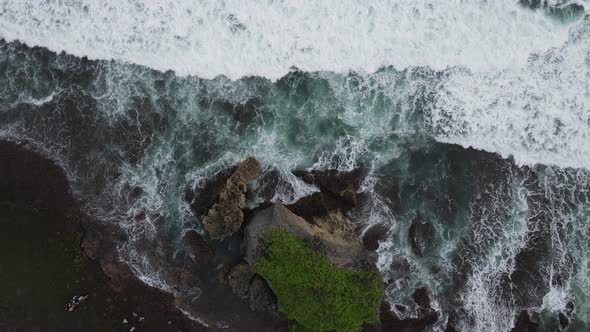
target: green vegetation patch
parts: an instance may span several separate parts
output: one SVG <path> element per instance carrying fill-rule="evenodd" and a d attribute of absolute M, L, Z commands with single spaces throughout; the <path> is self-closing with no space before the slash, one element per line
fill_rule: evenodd
<path fill-rule="evenodd" d="M 278 300 L 279 310 L 297 323 L 297 329 L 316 331 L 359 331 L 364 323 L 378 323 L 378 310 L 383 294 L 383 285 L 381 277 L 377 272 L 369 271 L 357 271 L 333 267 L 326 256 L 318 254 L 304 241 L 282 230 L 271 229 L 265 235 L 266 252 L 264 257 L 255 263 L 254 271 L 269 280 Z"/>

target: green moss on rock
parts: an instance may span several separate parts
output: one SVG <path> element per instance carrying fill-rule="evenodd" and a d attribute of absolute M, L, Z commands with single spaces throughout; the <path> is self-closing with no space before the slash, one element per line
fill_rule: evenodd
<path fill-rule="evenodd" d="M 297 330 L 324 331 L 359 331 L 365 323 L 378 323 L 378 310 L 383 294 L 383 285 L 381 277 L 376 271 L 359 271 L 337 268 L 332 265 L 326 256 L 318 254 L 304 241 L 283 230 L 271 229 L 265 235 L 264 241 L 266 250 L 265 255 L 255 263 L 254 270 L 269 281 L 273 290 L 277 296 L 279 309 L 298 325 Z"/>

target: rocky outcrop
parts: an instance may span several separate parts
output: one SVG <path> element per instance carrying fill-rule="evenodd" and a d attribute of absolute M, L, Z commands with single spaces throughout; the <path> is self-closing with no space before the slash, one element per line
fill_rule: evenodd
<path fill-rule="evenodd" d="M 302 170 L 294 171 L 293 173 L 307 183 L 318 186 L 322 192 L 340 201 L 344 204 L 351 206 L 357 205 L 357 197 L 356 193 L 360 186 L 363 176 L 363 172 L 361 168 L 357 168 L 348 172 L 342 172 L 333 169 L 327 170 L 311 170 L 313 171 Z"/>
<path fill-rule="evenodd" d="M 432 249 L 432 244 L 435 238 L 435 230 L 434 226 L 420 215 L 418 215 L 412 222 L 409 228 L 408 234 L 410 241 L 412 250 L 416 256 L 422 256 L 428 252 Z"/>
<path fill-rule="evenodd" d="M 293 173 L 307 183 L 315 185 L 319 187 L 320 191 L 309 196 L 304 197 L 295 203 L 287 206 L 293 213 L 304 218 L 309 222 L 314 223 L 316 217 L 320 217 L 325 216 L 336 210 L 347 212 L 357 205 L 358 201 L 357 193 L 364 175 L 361 167 L 349 172 L 340 172 L 336 170 L 326 170 L 320 171 L 316 170 L 310 171 L 304 170 L 294 171 Z"/>
<path fill-rule="evenodd" d="M 284 230 L 311 243 L 316 250 L 326 255 L 335 266 L 352 268 L 357 267 L 373 267 L 376 258 L 374 254 L 364 249 L 363 245 L 356 235 L 354 229 L 354 224 L 339 212 L 330 213 L 326 216 L 317 219 L 317 224 L 310 224 L 304 219 L 294 214 L 282 204 L 274 204 L 269 207 L 254 214 L 252 219 L 245 230 L 246 254 L 246 261 L 252 266 L 264 252 L 262 240 L 267 230 L 274 228 Z"/>
<path fill-rule="evenodd" d="M 429 326 L 438 321 L 438 314 L 431 306 L 429 292 L 427 288 L 422 287 L 417 289 L 413 295 L 415 304 L 414 308 L 401 305 L 395 305 L 396 309 L 392 310 L 389 303 L 383 302 L 380 309 L 380 314 L 381 326 L 373 330 L 380 331 L 389 331 L 412 332 L 424 331 Z"/>
<path fill-rule="evenodd" d="M 247 184 L 258 176 L 260 172 L 260 163 L 253 157 L 249 157 L 240 163 L 235 171 L 227 180 L 221 189 L 217 197 L 216 203 L 209 209 L 203 220 L 203 224 L 205 228 L 213 238 L 222 239 L 233 234 L 241 227 L 244 217 L 244 211 L 246 198 L 245 193 Z"/>
<path fill-rule="evenodd" d="M 254 311 L 265 312 L 275 314 L 277 314 L 278 305 L 277 304 L 277 298 L 268 284 L 261 276 L 255 275 L 250 285 L 248 293 L 250 309 Z"/>
<path fill-rule="evenodd" d="M 231 288 L 235 294 L 244 299 L 248 297 L 248 293 L 251 281 L 254 275 L 248 264 L 243 263 L 237 265 L 233 267 L 229 273 L 228 278 L 228 283 Z"/>

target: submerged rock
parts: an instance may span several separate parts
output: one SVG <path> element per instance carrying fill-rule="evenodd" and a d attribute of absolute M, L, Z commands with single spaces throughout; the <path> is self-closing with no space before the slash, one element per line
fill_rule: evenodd
<path fill-rule="evenodd" d="M 320 191 L 300 199 L 296 202 L 287 206 L 290 211 L 303 218 L 309 223 L 316 224 L 326 220 L 326 216 L 347 212 L 356 206 L 358 202 L 357 192 L 364 175 L 362 169 L 359 168 L 349 172 L 340 172 L 336 170 L 312 171 L 302 170 L 292 172 L 305 182 L 318 186 Z"/>
<path fill-rule="evenodd" d="M 269 207 L 254 214 L 253 218 L 246 228 L 245 232 L 246 252 L 246 261 L 252 266 L 264 252 L 262 241 L 265 233 L 271 228 L 282 229 L 313 244 L 316 249 L 327 256 L 330 261 L 336 266 L 343 267 L 374 266 L 376 255 L 364 249 L 363 245 L 356 235 L 354 224 L 338 211 L 317 220 L 318 224 L 310 224 L 304 219 L 294 214 L 282 204 L 274 204 Z"/>
<path fill-rule="evenodd" d="M 392 310 L 390 304 L 384 301 L 381 305 L 380 310 L 380 318 L 381 324 L 380 328 L 375 330 L 384 332 L 388 331 L 413 332 L 424 331 L 429 326 L 435 323 L 438 319 L 438 315 L 435 310 L 429 307 L 428 308 L 420 307 L 413 311 L 409 318 L 400 318 L 397 313 L 400 310 Z"/>
<path fill-rule="evenodd" d="M 194 258 L 198 259 L 199 258 L 206 258 L 214 256 L 214 251 L 199 233 L 195 230 L 188 230 L 183 237 L 185 244 L 189 247 Z"/>
<path fill-rule="evenodd" d="M 422 256 L 428 252 L 432 247 L 433 242 L 435 238 L 435 229 L 433 225 L 429 222 L 425 220 L 422 216 L 418 215 L 413 221 L 409 229 L 408 233 L 411 244 L 412 250 L 417 256 Z"/>
<path fill-rule="evenodd" d="M 227 181 L 237 169 L 237 166 L 232 166 L 223 169 L 199 184 L 192 188 L 188 188 L 185 192 L 185 199 L 195 216 L 200 218 L 204 216 L 217 200 L 220 193 L 223 189 Z"/>
<path fill-rule="evenodd" d="M 379 243 L 383 241 L 387 236 L 388 230 L 389 232 L 389 227 L 385 224 L 376 224 L 367 229 L 362 236 L 362 242 L 364 246 L 367 250 L 376 251 L 379 247 Z"/>
<path fill-rule="evenodd" d="M 235 171 L 227 180 L 221 190 L 217 198 L 217 202 L 209 209 L 206 215 L 203 219 L 203 225 L 213 238 L 222 239 L 233 234 L 240 229 L 244 219 L 245 197 L 246 185 L 260 174 L 260 163 L 253 157 L 249 157 L 240 163 Z"/>

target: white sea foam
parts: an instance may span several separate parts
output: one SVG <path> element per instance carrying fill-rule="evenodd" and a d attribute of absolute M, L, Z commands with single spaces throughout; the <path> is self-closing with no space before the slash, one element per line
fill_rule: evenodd
<path fill-rule="evenodd" d="M 287 73 L 292 66 L 307 71 L 326 71 L 345 72 L 351 70 L 370 73 L 383 66 L 392 65 L 399 69 L 411 66 L 428 66 L 435 69 L 459 66 L 481 71 L 520 67 L 525 64 L 529 54 L 562 44 L 567 36 L 567 27 L 539 11 L 532 11 L 518 5 L 515 0 L 448 0 L 442 1 L 422 0 L 374 1 L 334 0 L 296 1 L 251 1 L 229 0 L 222 1 L 120 0 L 91 1 L 85 0 L 2 0 L 0 4 L 0 37 L 77 55 L 97 59 L 111 59 L 144 65 L 160 70 L 173 70 L 178 74 L 210 78 L 220 75 L 235 78 L 250 75 L 278 78 Z"/>
<path fill-rule="evenodd" d="M 462 70 L 453 71 L 437 90 L 436 104 L 432 116 L 432 124 L 438 141 L 458 144 L 498 153 L 506 157 L 512 155 L 518 164 L 546 164 L 564 167 L 589 168 L 590 142 L 590 59 L 590 20 L 586 19 L 572 26 L 571 37 L 565 45 L 531 57 L 527 66 L 518 70 L 506 70 L 495 73 L 473 73 Z"/>

